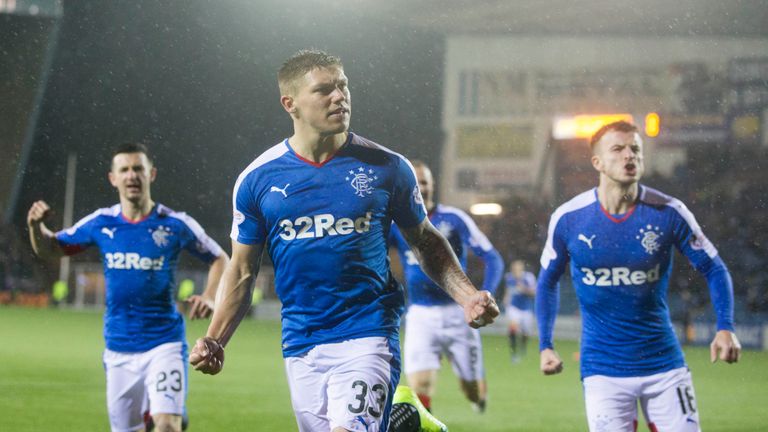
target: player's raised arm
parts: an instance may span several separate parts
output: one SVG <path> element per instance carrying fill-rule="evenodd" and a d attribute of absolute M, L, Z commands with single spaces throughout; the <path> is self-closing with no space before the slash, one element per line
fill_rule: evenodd
<path fill-rule="evenodd" d="M 400 229 L 425 273 L 443 289 L 460 305 L 464 308 L 465 318 L 469 325 L 476 328 L 492 323 L 494 319 L 499 313 L 498 307 L 490 292 L 477 290 L 461 268 L 457 259 L 447 240 L 436 229 L 426 217 L 422 222 L 413 227 Z"/>
<path fill-rule="evenodd" d="M 50 207 L 45 201 L 39 200 L 34 203 L 28 211 L 27 222 L 30 238 L 30 242 L 35 254 L 39 257 L 45 259 L 53 257 L 59 257 L 63 255 L 63 251 L 58 245 L 55 237 L 55 233 L 46 227 L 43 221 L 47 218 L 51 211 Z"/>
<path fill-rule="evenodd" d="M 253 282 L 257 275 L 263 249 L 263 243 L 251 245 L 246 245 L 232 240 L 232 257 L 224 270 L 216 297 L 216 303 L 212 319 L 205 337 L 198 339 L 190 354 L 190 363 L 195 369 L 207 374 L 217 374 L 222 370 L 224 358 L 224 348 L 242 320 L 247 314 L 251 304 Z"/>

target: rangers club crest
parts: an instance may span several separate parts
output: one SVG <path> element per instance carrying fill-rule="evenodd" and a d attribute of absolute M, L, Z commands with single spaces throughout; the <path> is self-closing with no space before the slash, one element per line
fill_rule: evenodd
<path fill-rule="evenodd" d="M 437 225 L 436 227 L 441 234 L 445 237 L 448 238 L 451 234 L 454 228 L 451 224 L 445 221 L 440 221 Z"/>
<path fill-rule="evenodd" d="M 350 170 L 348 176 L 344 179 L 354 188 L 356 196 L 364 197 L 373 193 L 373 189 L 371 183 L 378 178 L 372 169 L 367 169 L 360 167 L 356 170 Z"/>
<path fill-rule="evenodd" d="M 412 194 L 415 203 L 419 205 L 423 205 L 423 198 L 419 188 L 417 184 L 413 189 Z"/>
<path fill-rule="evenodd" d="M 161 225 L 157 227 L 154 231 L 151 231 L 151 235 L 154 242 L 158 247 L 163 247 L 167 246 L 169 242 L 167 237 L 171 235 L 171 230 L 169 227 L 165 227 Z"/>
<path fill-rule="evenodd" d="M 647 253 L 651 255 L 655 252 L 660 249 L 659 238 L 663 234 L 658 226 L 647 225 L 645 228 L 640 228 L 639 231 L 640 234 L 636 236 Z"/>

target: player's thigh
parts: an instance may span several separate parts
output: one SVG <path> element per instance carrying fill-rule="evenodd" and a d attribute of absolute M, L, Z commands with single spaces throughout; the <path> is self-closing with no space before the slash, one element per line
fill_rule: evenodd
<path fill-rule="evenodd" d="M 393 346 L 393 341 L 385 338 L 376 337 L 357 339 L 344 342 L 344 348 L 340 352 L 347 352 L 346 358 L 334 358 L 335 366 L 330 373 L 328 381 L 328 416 L 331 428 L 341 427 L 351 431 L 381 432 L 386 431 L 394 390 L 399 380 L 399 362 L 395 357 L 398 349 Z"/>
<path fill-rule="evenodd" d="M 587 420 L 590 432 L 634 432 L 637 419 L 637 401 L 640 387 L 634 378 L 618 378 L 596 375 L 585 378 L 583 382 Z"/>
<path fill-rule="evenodd" d="M 288 357 L 284 360 L 291 398 L 292 405 L 296 419 L 298 428 L 300 432 L 310 431 L 331 430 L 327 416 L 327 401 L 326 394 L 328 375 L 326 369 L 317 365 L 315 361 L 315 350 L 298 357 Z"/>
<path fill-rule="evenodd" d="M 408 385 L 418 394 L 431 395 L 436 382 L 437 382 L 437 378 L 438 370 L 423 370 L 407 374 Z"/>
<path fill-rule="evenodd" d="M 534 325 L 534 317 L 532 311 L 522 311 L 520 318 L 520 326 L 521 332 L 525 335 L 531 335 L 533 331 Z"/>
<path fill-rule="evenodd" d="M 460 325 L 449 330 L 450 335 L 446 350 L 454 372 L 462 381 L 473 382 L 480 380 L 484 377 L 483 355 L 481 337 L 479 331 L 471 328 L 465 325 Z"/>
<path fill-rule="evenodd" d="M 696 432 L 700 431 L 698 412 L 691 375 L 687 368 L 680 368 L 658 375 L 654 375 L 654 382 L 650 383 L 641 397 L 641 404 L 645 417 L 649 424 L 653 424 L 658 431 L 667 431 Z"/>
<path fill-rule="evenodd" d="M 146 369 L 145 382 L 149 402 L 150 414 L 168 414 L 182 416 L 187 393 L 187 358 L 185 346 L 180 342 L 161 344 L 143 354 Z"/>
<path fill-rule="evenodd" d="M 433 311 L 426 308 L 417 308 L 411 307 L 407 316 L 405 328 L 403 353 L 404 357 L 404 372 L 408 375 L 423 371 L 438 370 L 440 367 L 440 361 L 442 348 L 440 340 L 440 336 L 441 329 L 430 319 L 430 315 Z"/>
<path fill-rule="evenodd" d="M 520 316 L 521 310 L 514 306 L 509 305 L 511 306 L 507 306 L 505 313 L 507 319 L 510 323 L 514 324 L 518 324 L 520 320 Z"/>
<path fill-rule="evenodd" d="M 144 379 L 137 354 L 127 353 L 121 353 L 105 350 L 103 356 L 106 378 L 106 395 L 108 414 L 112 431 L 135 431 L 143 428 L 143 415 L 145 396 Z"/>

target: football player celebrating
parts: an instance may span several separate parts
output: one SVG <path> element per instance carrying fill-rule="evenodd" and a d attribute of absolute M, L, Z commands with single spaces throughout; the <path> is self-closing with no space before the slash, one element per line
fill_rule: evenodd
<path fill-rule="evenodd" d="M 387 431 L 394 391 L 400 375 L 399 326 L 404 303 L 403 290 L 390 274 L 386 242 L 392 220 L 398 224 L 427 272 L 463 307 L 466 323 L 476 327 L 492 322 L 499 311 L 489 292 L 476 290 L 460 267 L 445 238 L 429 223 L 410 163 L 405 158 L 348 130 L 351 111 L 350 89 L 340 59 L 318 51 L 301 51 L 284 63 L 278 74 L 282 106 L 293 120 L 294 134 L 257 157 L 240 175 L 235 184 L 233 201 L 232 260 L 224 272 L 217 306 L 206 336 L 198 340 L 189 359 L 196 369 L 213 375 L 222 369 L 226 344 L 249 308 L 253 282 L 265 244 L 275 268 L 275 288 L 282 305 L 282 347 L 294 412 L 300 431 Z"/>
<path fill-rule="evenodd" d="M 519 362 L 521 357 L 526 354 L 528 337 L 532 334 L 534 322 L 533 315 L 533 306 L 537 283 L 535 275 L 525 269 L 525 262 L 521 260 L 514 260 L 510 265 L 509 272 L 504 276 L 506 289 L 504 303 L 508 320 L 508 339 L 513 363 Z M 520 335 L 520 339 L 518 343 L 518 335 Z"/>
<path fill-rule="evenodd" d="M 481 338 L 478 330 L 464 325 L 462 308 L 444 291 L 437 286 L 422 270 L 417 259 L 397 227 L 393 225 L 389 242 L 397 249 L 404 273 L 409 305 L 405 324 L 404 367 L 408 382 L 426 408 L 431 411 L 431 399 L 433 395 L 442 355 L 447 357 L 459 379 L 461 389 L 476 411 L 484 412 L 486 404 L 487 387 L 485 381 Z M 503 273 L 504 264 L 501 256 L 471 218 L 460 209 L 435 202 L 434 193 L 434 179 L 428 166 L 420 161 L 414 161 L 413 165 L 430 221 L 449 241 L 463 268 L 466 268 L 467 248 L 484 262 L 483 289 L 494 294 Z"/>
<path fill-rule="evenodd" d="M 113 154 L 109 179 L 118 192 L 120 202 L 112 207 L 99 209 L 82 219 L 71 228 L 54 233 L 43 222 L 51 210 L 45 201 L 36 201 L 29 210 L 27 219 L 32 247 L 37 255 L 43 258 L 75 254 L 93 245 L 98 246 L 102 257 L 106 287 L 106 309 L 104 315 L 104 333 L 106 344 L 103 358 L 106 374 L 108 412 L 112 431 L 135 431 L 144 429 L 144 413 L 148 412 L 156 429 L 164 431 L 181 431 L 187 391 L 187 349 L 183 318 L 178 311 L 174 300 L 175 274 L 180 252 L 185 250 L 210 265 L 205 293 L 189 297 L 191 319 L 207 317 L 211 314 L 220 277 L 229 258 L 215 241 L 208 236 L 197 222 L 185 213 L 176 212 L 152 200 L 149 187 L 158 174 L 144 144 L 127 143 L 118 147 Z"/>
<path fill-rule="evenodd" d="M 644 171 L 643 144 L 636 126 L 620 121 L 603 126 L 591 139 L 592 165 L 599 173 L 599 187 L 580 194 L 558 208 L 551 217 L 546 244 L 543 252 L 535 302 L 540 335 L 540 368 L 545 375 L 558 374 L 564 365 L 553 347 L 552 335 L 558 304 L 558 281 L 570 260 L 570 270 L 583 317 L 580 358 L 588 424 L 591 431 L 634 431 L 636 426 L 638 401 L 651 431 L 699 431 L 699 419 L 691 376 L 671 324 L 666 298 L 674 248 L 679 249 L 706 278 L 717 318 L 717 332 L 711 345 L 711 359 L 733 363 L 739 360 L 741 347 L 733 331 L 733 292 L 730 274 L 715 248 L 705 236 L 692 214 L 682 202 L 638 183 Z"/>

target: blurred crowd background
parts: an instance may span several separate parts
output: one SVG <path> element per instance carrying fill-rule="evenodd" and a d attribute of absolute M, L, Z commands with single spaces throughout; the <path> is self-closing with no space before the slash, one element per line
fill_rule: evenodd
<path fill-rule="evenodd" d="M 652 167 L 643 183 L 681 199 L 689 206 L 731 270 L 734 280 L 737 322 L 768 323 L 768 220 L 765 165 L 768 146 L 768 9 L 762 1 L 683 0 L 679 2 L 617 0 L 593 13 L 558 0 L 545 9 L 537 1 L 326 1 L 246 0 L 145 2 L 42 0 L 0 0 L 0 176 L 3 219 L 0 229 L 0 303 L 42 304 L 75 302 L 77 285 L 98 288 L 99 258 L 93 251 L 74 257 L 67 282 L 70 289 L 52 301 L 52 287 L 62 271 L 58 263 L 34 260 L 26 239 L 25 214 L 32 201 L 45 198 L 55 210 L 50 226 L 61 229 L 67 177 L 74 175 L 73 220 L 117 201 L 106 179 L 112 147 L 127 141 L 145 141 L 154 154 L 160 175 L 152 190 L 156 200 L 193 216 L 228 250 L 232 191 L 235 177 L 257 155 L 286 136 L 290 129 L 289 117 L 279 107 L 276 71 L 284 59 L 303 47 L 325 49 L 343 58 L 352 93 L 352 129 L 432 168 L 442 201 L 468 209 L 471 200 L 491 199 L 501 204 L 502 214 L 474 216 L 506 261 L 522 258 L 536 274 L 550 214 L 573 190 L 596 185 L 594 172 L 547 160 L 560 157 L 549 122 L 557 115 L 610 110 L 661 113 L 661 133 L 649 147 Z M 706 283 L 679 255 L 668 299 L 677 321 L 712 320 Z M 565 280 L 561 312 L 577 313 L 576 301 Z M 197 278 L 193 260 L 182 260 L 182 277 Z M 260 282 L 265 299 L 273 298 L 266 270 Z M 479 262 L 470 260 L 470 276 L 481 278 Z M 597 48 L 568 53 L 565 45 Z M 70 156 L 77 163 L 72 173 L 66 170 Z M 500 139 L 503 143 L 489 146 L 483 139 Z M 623 47 L 657 47 L 641 52 Z"/>

